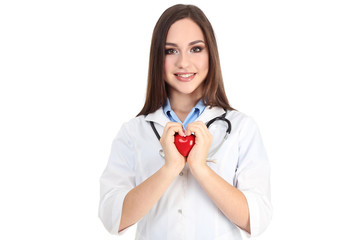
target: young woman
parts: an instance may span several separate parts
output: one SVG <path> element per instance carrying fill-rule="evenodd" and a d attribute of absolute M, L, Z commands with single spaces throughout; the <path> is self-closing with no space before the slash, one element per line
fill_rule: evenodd
<path fill-rule="evenodd" d="M 101 196 L 99 215 L 108 231 L 115 234 L 122 234 L 128 227 L 137 223 L 136 239 L 241 239 L 240 228 L 247 234 L 257 235 L 264 231 L 271 219 L 272 209 L 270 201 L 269 164 L 257 126 L 251 118 L 235 110 L 229 105 L 224 89 L 216 41 L 212 27 L 205 15 L 199 8 L 191 5 L 175 5 L 164 12 L 156 24 L 152 38 L 146 99 L 144 106 L 137 117 L 124 124 L 113 143 L 110 158 L 101 179 Z M 195 136 L 195 143 L 188 154 L 180 154 L 175 140 L 177 133 L 185 140 Z"/>

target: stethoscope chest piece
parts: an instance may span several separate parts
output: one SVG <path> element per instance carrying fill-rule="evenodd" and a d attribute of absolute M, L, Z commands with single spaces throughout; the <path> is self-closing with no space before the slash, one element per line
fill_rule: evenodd
<path fill-rule="evenodd" d="M 161 150 L 160 148 L 159 153 L 162 158 L 165 158 L 165 154 L 162 148 Z"/>

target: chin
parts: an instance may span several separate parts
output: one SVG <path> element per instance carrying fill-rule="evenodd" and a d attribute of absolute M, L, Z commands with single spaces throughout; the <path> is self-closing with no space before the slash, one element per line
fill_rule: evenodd
<path fill-rule="evenodd" d="M 173 81 L 175 82 L 169 83 L 168 82 L 168 87 L 171 93 L 172 92 L 176 92 L 182 94 L 189 95 L 198 93 L 198 92 L 202 90 L 200 89 L 202 85 L 201 83 L 199 84 L 195 83 L 180 83 Z M 201 96 L 201 93 L 200 94 Z"/>
<path fill-rule="evenodd" d="M 175 90 L 179 93 L 181 93 L 187 95 L 188 95 L 194 94 L 199 91 L 195 91 L 199 89 L 195 87 L 186 87 L 188 88 L 180 87 L 182 88 L 178 88 Z"/>

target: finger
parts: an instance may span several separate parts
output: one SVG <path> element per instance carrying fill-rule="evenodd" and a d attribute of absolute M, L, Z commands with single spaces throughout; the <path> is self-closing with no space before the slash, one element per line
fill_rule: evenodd
<path fill-rule="evenodd" d="M 194 124 L 190 126 L 189 131 L 194 132 L 196 137 L 195 139 L 195 143 L 197 143 L 201 144 L 207 142 L 212 142 L 212 135 L 207 128 L 205 124 Z"/>
<path fill-rule="evenodd" d="M 174 135 L 177 133 L 180 135 L 184 136 L 185 134 L 182 124 L 178 123 L 174 124 L 172 127 L 171 126 L 169 130 L 173 133 L 171 134 Z"/>
<path fill-rule="evenodd" d="M 189 124 L 186 131 L 186 135 L 188 136 L 193 133 L 196 135 L 206 135 L 206 132 L 208 132 L 208 130 L 206 126 L 203 122 L 199 121 L 198 122 L 194 122 Z"/>
<path fill-rule="evenodd" d="M 163 147 L 164 149 L 165 147 L 166 146 L 170 146 L 174 144 L 174 136 L 177 132 L 182 131 L 182 125 L 177 123 L 169 123 L 165 126 L 163 134 L 160 139 L 160 142 Z"/>
<path fill-rule="evenodd" d="M 181 135 L 183 135 L 185 134 L 183 128 L 181 124 L 176 122 L 171 122 L 167 123 L 164 129 L 163 135 L 168 137 L 172 137 L 173 136 L 177 133 Z"/>

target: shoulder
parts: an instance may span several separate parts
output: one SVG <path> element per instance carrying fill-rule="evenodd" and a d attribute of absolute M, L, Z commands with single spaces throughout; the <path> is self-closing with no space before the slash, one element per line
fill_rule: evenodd
<path fill-rule="evenodd" d="M 122 124 L 120 130 L 118 131 L 117 138 L 125 135 L 129 137 L 131 137 L 134 133 L 135 132 L 139 131 L 146 123 L 144 114 L 139 116 L 135 117 Z"/>
<path fill-rule="evenodd" d="M 230 121 L 234 121 L 239 124 L 240 123 L 242 124 L 248 122 L 254 122 L 254 121 L 252 117 L 244 113 L 237 110 L 231 110 L 227 112 L 226 117 L 229 118 Z"/>
<path fill-rule="evenodd" d="M 145 115 L 141 115 L 136 117 L 135 117 L 124 123 L 123 125 L 129 128 L 136 127 L 137 127 L 144 124 L 146 122 L 145 119 Z"/>
<path fill-rule="evenodd" d="M 253 118 L 253 117 L 246 114 L 237 110 L 230 110 L 232 111 L 228 111 L 226 117 L 227 118 L 229 119 L 233 127 L 233 129 L 234 131 L 243 132 L 247 130 L 253 131 L 257 131 L 258 127 L 256 122 Z"/>

